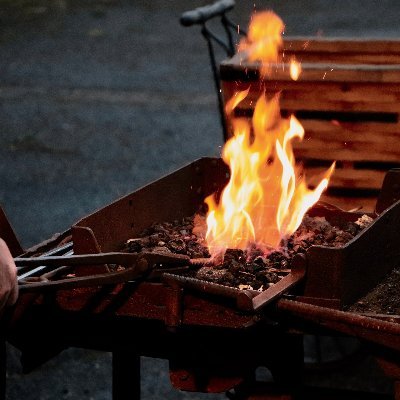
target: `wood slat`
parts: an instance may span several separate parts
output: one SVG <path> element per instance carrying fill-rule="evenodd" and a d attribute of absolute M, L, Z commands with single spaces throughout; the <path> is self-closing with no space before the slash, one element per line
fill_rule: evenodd
<path fill-rule="evenodd" d="M 302 63 L 302 72 L 297 81 L 309 82 L 325 80 L 331 82 L 362 82 L 385 83 L 400 83 L 400 65 L 393 64 L 389 65 L 351 64 L 329 63 Z M 260 78 L 259 69 L 261 64 L 254 62 L 246 62 L 244 54 L 236 54 L 234 57 L 221 63 L 220 68 L 221 76 L 222 80 L 227 80 L 258 81 Z M 271 73 L 264 77 L 263 80 L 268 81 L 287 81 L 291 80 L 288 64 L 277 64 L 271 66 Z"/>
<path fill-rule="evenodd" d="M 344 53 L 350 53 L 358 54 L 362 53 L 371 54 L 380 54 L 384 53 L 388 54 L 392 53 L 396 54 L 400 54 L 400 41 L 397 39 L 351 38 L 340 38 L 330 37 L 332 38 L 301 37 L 295 36 L 297 37 L 285 37 L 283 46 L 284 50 L 288 50 L 288 49 L 299 52 L 306 52 L 310 53 L 317 52 Z"/>
<path fill-rule="evenodd" d="M 377 198 L 374 196 L 351 196 L 347 197 L 341 196 L 337 196 L 325 193 L 321 196 L 320 200 L 327 202 L 340 208 L 347 211 L 358 209 L 365 212 L 373 212 L 375 207 Z"/>
<path fill-rule="evenodd" d="M 250 82 L 237 80 L 239 81 L 222 81 L 223 87 L 226 90 L 233 93 L 237 91 L 246 90 L 250 87 L 250 92 L 260 93 L 266 91 L 267 93 L 281 91 L 298 91 L 301 93 L 307 92 L 313 90 L 319 90 L 336 91 L 342 94 L 348 92 L 379 93 L 383 92 L 391 94 L 392 93 L 398 94 L 400 91 L 400 85 L 394 85 L 390 83 L 379 85 L 372 82 L 331 82 L 323 80 L 316 82 L 288 81 L 260 81 Z"/>
<path fill-rule="evenodd" d="M 374 140 L 383 141 L 383 143 L 386 139 L 391 137 L 398 138 L 400 145 L 400 121 L 396 123 L 366 122 L 342 122 L 334 120 L 328 121 L 324 121 L 311 119 L 309 120 L 300 118 L 302 124 L 306 132 L 306 136 L 312 132 L 316 135 L 319 134 L 327 139 L 341 137 L 355 141 L 364 141 L 367 136 L 377 138 Z"/>
<path fill-rule="evenodd" d="M 382 171 L 369 169 L 336 168 L 330 180 L 329 185 L 330 188 L 360 189 L 367 190 L 379 190 L 382 186 L 383 181 L 386 171 Z M 323 173 L 326 172 L 327 168 L 321 168 L 305 168 L 305 170 L 307 181 L 310 185 L 316 185 L 320 180 Z"/>
<path fill-rule="evenodd" d="M 346 142 L 342 139 L 331 141 L 321 138 L 315 138 L 312 140 L 305 140 L 299 143 L 295 143 L 294 147 L 298 156 L 304 159 L 310 159 L 327 160 L 369 162 L 367 161 L 394 163 L 400 162 L 400 152 L 398 142 L 393 141 L 390 143 L 381 143 L 373 147 L 368 139 L 363 143 L 359 143 L 355 144 L 351 142 Z"/>
<path fill-rule="evenodd" d="M 389 162 L 400 163 L 400 123 L 394 124 L 386 124 L 372 123 L 369 127 L 367 123 L 358 124 L 357 123 L 345 124 L 341 124 L 337 122 L 310 120 L 300 120 L 305 130 L 305 137 L 303 141 L 294 143 L 294 147 L 298 156 L 307 159 L 348 161 L 379 162 Z"/>
<path fill-rule="evenodd" d="M 285 51 L 285 55 L 284 60 L 289 60 L 294 56 L 300 63 L 311 63 L 340 64 L 372 64 L 377 65 L 400 64 L 400 54 L 396 54 L 378 53 L 374 54 L 352 53 L 342 53 L 320 52 L 312 52 L 314 53 L 305 52 L 301 53 L 288 50 L 290 51 Z"/>
<path fill-rule="evenodd" d="M 311 110 L 322 111 L 351 112 L 355 113 L 360 112 L 370 112 L 397 113 L 399 112 L 399 105 L 394 103 L 383 103 L 378 101 L 374 103 L 368 102 L 356 102 L 346 101 L 339 99 L 335 101 L 318 101 L 318 99 L 312 99 L 306 97 L 302 100 L 292 99 L 283 99 L 281 103 L 282 109 L 292 110 L 293 111 L 298 110 L 313 111 Z"/>
<path fill-rule="evenodd" d="M 239 104 L 238 109 L 248 110 L 254 108 L 255 103 L 261 94 L 265 92 L 267 96 L 271 96 L 275 93 L 281 92 L 281 108 L 293 110 L 343 111 L 354 112 L 383 112 L 400 113 L 400 85 L 376 85 L 354 84 L 349 86 L 342 84 L 322 84 L 324 83 L 306 84 L 294 83 L 285 85 L 281 85 L 281 81 L 271 85 L 266 85 L 254 84 L 250 86 L 249 96 Z M 249 86 L 245 84 L 234 84 L 224 83 L 223 89 L 225 98 L 228 99 L 237 91 L 247 89 Z"/>
<path fill-rule="evenodd" d="M 303 120 L 299 118 L 305 130 L 305 136 L 303 141 L 294 141 L 293 146 L 296 151 L 296 156 L 305 160 L 309 159 L 314 160 L 329 160 L 357 162 L 371 162 L 400 163 L 400 123 L 395 124 L 383 123 L 362 123 L 342 123 L 335 121 Z"/>
<path fill-rule="evenodd" d="M 299 96 L 298 98 L 294 97 L 291 98 L 285 95 L 281 96 L 281 109 L 290 111 L 293 113 L 297 111 L 326 111 L 356 113 L 364 112 L 365 113 L 388 113 L 395 114 L 397 120 L 400 112 L 400 103 L 394 102 L 381 102 L 378 97 L 376 102 L 368 101 L 367 97 L 364 101 L 354 101 L 343 99 L 340 96 L 336 99 L 331 100 L 322 98 L 318 100 L 318 96 L 305 93 L 303 97 Z M 247 114 L 253 109 L 258 97 L 250 96 L 240 103 L 236 110 L 241 110 Z"/>
<path fill-rule="evenodd" d="M 288 99 L 295 100 L 299 100 L 306 99 L 314 101 L 329 102 L 336 102 L 367 103 L 372 103 L 372 107 L 375 102 L 386 103 L 389 107 L 391 103 L 400 102 L 400 84 L 397 91 L 387 91 L 382 87 L 373 87 L 353 86 L 352 88 L 332 87 L 328 89 L 320 85 L 309 85 L 308 90 L 299 90 L 298 88 L 289 90 L 283 90 L 281 98 L 284 100 Z M 260 92 L 253 92 L 254 96 L 259 97 Z M 397 110 L 400 110 L 400 106 L 397 104 Z"/>

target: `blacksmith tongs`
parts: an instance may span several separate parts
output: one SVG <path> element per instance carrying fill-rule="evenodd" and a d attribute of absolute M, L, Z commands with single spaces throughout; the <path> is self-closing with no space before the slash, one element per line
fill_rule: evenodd
<path fill-rule="evenodd" d="M 170 253 L 152 252 L 128 253 L 113 252 L 107 253 L 77 255 L 24 258 L 14 258 L 19 273 L 21 272 L 19 279 L 19 292 L 34 291 L 41 291 L 47 289 L 68 289 L 80 287 L 95 286 L 110 284 L 115 284 L 137 279 L 150 273 L 155 265 L 166 264 L 172 264 L 176 266 L 190 265 L 192 261 L 188 256 Z M 126 268 L 112 272 L 85 276 L 80 276 L 64 277 L 76 267 L 87 265 L 103 265 L 106 264 L 112 264 Z M 57 267 L 39 276 L 27 276 L 25 268 L 41 266 L 51 267 Z M 51 279 L 61 275 L 61 279 L 55 280 Z"/>

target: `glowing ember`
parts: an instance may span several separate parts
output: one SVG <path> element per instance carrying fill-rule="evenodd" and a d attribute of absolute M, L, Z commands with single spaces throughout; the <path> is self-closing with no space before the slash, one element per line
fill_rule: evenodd
<path fill-rule="evenodd" d="M 282 239 L 296 231 L 308 209 L 317 202 L 323 191 L 327 187 L 330 176 L 334 169 L 334 163 L 329 169 L 314 190 L 308 188 L 301 170 L 296 166 L 292 146 L 293 139 L 303 140 L 304 131 L 298 120 L 293 115 L 288 119 L 283 119 L 280 114 L 279 95 L 268 96 L 264 93 L 257 101 L 252 120 L 234 117 L 233 112 L 239 103 L 245 99 L 249 90 L 236 93 L 226 104 L 226 112 L 233 129 L 233 136 L 223 147 L 222 159 L 229 165 L 231 174 L 229 182 L 224 189 L 218 202 L 213 194 L 205 199 L 208 206 L 206 242 L 213 257 L 229 248 L 245 249 L 251 244 L 256 243 L 258 247 L 265 250 L 278 247 Z M 280 58 L 281 37 L 284 26 L 280 18 L 271 12 L 264 12 L 253 17 L 249 30 L 249 36 L 246 42 L 242 42 L 239 49 L 247 51 L 248 59 L 262 61 L 261 73 L 270 71 L 270 65 L 277 62 Z M 301 70 L 299 63 L 295 62 L 293 69 L 295 73 L 294 78 L 298 78 Z"/>
<path fill-rule="evenodd" d="M 293 80 L 297 81 L 301 73 L 301 64 L 293 57 L 290 62 L 290 76 Z"/>

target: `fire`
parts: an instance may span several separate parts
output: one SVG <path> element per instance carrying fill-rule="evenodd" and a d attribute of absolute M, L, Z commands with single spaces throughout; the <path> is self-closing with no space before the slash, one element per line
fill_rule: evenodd
<path fill-rule="evenodd" d="M 283 44 L 282 36 L 285 26 L 281 18 L 271 11 L 264 11 L 266 12 L 257 13 L 253 15 L 251 23 L 249 27 L 247 37 L 240 42 L 238 49 L 241 52 L 246 52 L 248 62 L 249 61 L 261 61 L 261 73 L 264 75 L 268 74 L 272 65 L 278 63 L 281 59 L 281 51 Z"/>
<path fill-rule="evenodd" d="M 218 201 L 215 195 L 208 196 L 205 201 L 208 205 L 206 241 L 212 256 L 222 253 L 228 248 L 246 249 L 250 245 L 255 244 L 265 250 L 278 247 L 282 239 L 295 232 L 308 209 L 316 203 L 327 185 L 334 168 L 334 163 L 327 171 L 320 182 L 313 190 L 308 188 L 302 170 L 296 166 L 292 143 L 295 140 L 303 140 L 304 130 L 299 121 L 293 116 L 287 119 L 281 117 L 279 103 L 279 94 L 271 95 L 262 94 L 256 103 L 252 120 L 235 117 L 234 110 L 248 95 L 249 90 L 236 93 L 226 104 L 226 112 L 233 129 L 233 137 L 227 141 L 223 149 L 222 158 L 230 168 L 230 179 Z M 245 43 L 241 43 L 240 49 L 246 49 L 250 60 L 262 60 L 264 73 L 270 71 L 270 64 L 280 59 L 279 49 L 282 43 L 281 37 L 284 26 L 280 18 L 271 12 L 265 12 L 254 16 L 249 31 L 249 36 Z M 301 70 L 299 63 L 293 67 L 298 76 Z"/>
<path fill-rule="evenodd" d="M 290 62 L 290 75 L 291 79 L 297 81 L 301 73 L 301 64 L 297 61 L 295 57 L 293 56 Z"/>

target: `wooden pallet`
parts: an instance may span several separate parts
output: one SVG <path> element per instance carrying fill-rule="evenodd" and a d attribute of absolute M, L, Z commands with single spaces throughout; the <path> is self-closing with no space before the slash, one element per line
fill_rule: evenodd
<path fill-rule="evenodd" d="M 264 90 L 270 96 L 281 91 L 281 109 L 284 114 L 294 113 L 304 126 L 306 133 L 304 141 L 295 145 L 296 159 L 303 161 L 308 177 L 317 174 L 333 161 L 337 161 L 336 171 L 331 180 L 330 187 L 325 199 L 347 209 L 363 206 L 365 210 L 372 210 L 386 171 L 391 168 L 400 166 L 400 40 L 365 40 L 345 39 L 287 38 L 284 43 L 284 60 L 288 60 L 294 55 L 302 64 L 302 73 L 297 81 L 290 80 L 288 64 L 277 65 L 269 77 L 261 79 L 258 64 L 246 62 L 244 54 L 239 54 L 221 64 L 220 68 L 224 99 L 229 99 L 236 91 L 250 88 L 249 96 L 239 106 L 236 113 L 250 117 L 256 100 Z"/>

